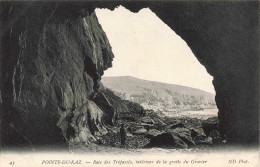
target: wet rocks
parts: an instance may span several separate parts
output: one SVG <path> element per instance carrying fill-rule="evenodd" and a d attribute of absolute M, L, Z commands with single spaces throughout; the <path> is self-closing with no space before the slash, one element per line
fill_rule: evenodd
<path fill-rule="evenodd" d="M 172 122 L 170 121 L 167 126 L 166 131 L 154 129 L 149 130 L 147 133 L 146 137 L 151 139 L 149 144 L 145 147 L 156 147 L 177 148 L 185 148 L 194 147 L 198 145 L 210 146 L 218 140 L 213 139 L 214 137 L 218 139 L 219 135 L 217 135 L 218 133 L 213 130 L 211 133 L 212 136 L 207 136 L 202 128 L 202 125 L 196 121 L 195 123 L 190 122 L 186 120 L 182 120 L 183 122 L 180 121 L 180 120 L 176 120 Z M 207 121 L 211 122 L 214 122 L 215 118 L 211 118 Z M 181 127 L 172 128 L 173 125 L 181 125 Z M 164 146 L 164 141 L 166 141 Z"/>

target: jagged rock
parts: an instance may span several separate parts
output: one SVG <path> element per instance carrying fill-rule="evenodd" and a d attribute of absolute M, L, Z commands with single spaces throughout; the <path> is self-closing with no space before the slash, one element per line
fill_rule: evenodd
<path fill-rule="evenodd" d="M 185 126 L 184 125 L 182 122 L 178 122 L 174 123 L 168 126 L 168 128 L 173 129 L 177 128 L 181 128 Z"/>
<path fill-rule="evenodd" d="M 135 122 L 138 120 L 133 116 L 121 116 L 120 119 L 126 121 Z"/>
<path fill-rule="evenodd" d="M 129 137 L 133 137 L 134 136 L 130 133 L 126 133 L 128 134 L 125 136 Z"/>
<path fill-rule="evenodd" d="M 106 88 L 103 88 L 99 90 L 99 91 L 96 95 L 95 99 L 94 100 L 107 115 L 110 116 L 108 120 L 112 120 L 109 122 L 116 122 L 120 119 L 126 122 L 136 122 L 139 116 L 140 112 L 144 110 L 142 106 L 136 103 L 131 102 L 126 100 L 123 100 L 119 97 L 112 91 Z M 107 98 L 102 98 L 105 97 Z M 112 114 L 112 118 L 111 116 Z"/>
<path fill-rule="evenodd" d="M 162 119 L 158 118 L 153 118 L 153 120 L 154 120 L 156 125 L 160 125 L 165 126 L 166 124 Z"/>
<path fill-rule="evenodd" d="M 199 137 L 203 138 L 207 136 L 206 135 L 203 130 L 202 128 L 192 128 L 191 131 L 191 136 L 192 138 Z"/>
<path fill-rule="evenodd" d="M 99 133 L 103 134 L 107 133 L 103 123 L 103 112 L 93 101 L 89 100 L 82 107 L 75 109 L 72 113 L 68 112 L 62 112 L 64 113 L 56 125 L 62 129 L 63 134 L 66 138 L 68 140 L 76 142 L 78 141 L 81 142 L 86 142 L 90 140 L 95 141 L 96 141 L 95 136 L 101 135 Z"/>
<path fill-rule="evenodd" d="M 195 144 L 198 145 L 204 144 L 209 145 L 213 144 L 211 143 L 213 142 L 209 140 L 204 132 L 202 128 L 192 128 L 191 131 L 191 137 L 192 137 Z"/>
<path fill-rule="evenodd" d="M 209 135 L 212 139 L 213 143 L 218 143 L 222 141 L 219 139 L 221 139 L 218 131 L 217 130 L 213 130 L 209 133 L 211 134 Z"/>
<path fill-rule="evenodd" d="M 188 148 L 188 145 L 186 143 L 176 136 L 173 135 L 169 133 L 164 133 L 160 134 L 152 138 L 149 143 L 144 147 L 147 148 L 156 147 L 165 148 Z"/>
<path fill-rule="evenodd" d="M 146 129 L 144 127 L 139 125 L 133 124 L 126 129 L 132 133 L 141 129 Z"/>
<path fill-rule="evenodd" d="M 211 137 L 207 137 L 206 140 L 202 141 L 201 144 L 210 145 L 214 144 L 213 143 L 213 141 Z"/>
<path fill-rule="evenodd" d="M 188 145 L 184 140 L 177 136 L 173 135 L 173 136 L 175 143 L 175 147 L 178 148 L 183 148 L 184 149 L 189 147 L 189 143 Z"/>
<path fill-rule="evenodd" d="M 166 133 L 164 131 L 160 131 L 155 129 L 153 129 L 149 130 L 146 134 L 147 139 L 148 138 L 152 138 L 159 135 L 159 134 Z"/>
<path fill-rule="evenodd" d="M 210 118 L 209 118 L 206 120 L 202 122 L 202 128 L 207 136 L 209 136 L 211 131 L 214 130 L 218 130 L 218 123 L 219 125 L 218 117 L 212 117 Z"/>
<path fill-rule="evenodd" d="M 6 63 L 3 72 L 5 76 L 3 88 L 1 91 L 3 109 L 7 112 L 2 115 L 3 121 L 2 125 L 7 125 L 11 123 L 16 127 L 17 131 L 25 136 L 30 140 L 33 145 L 37 145 L 66 143 L 65 139 L 81 142 L 89 140 L 100 133 L 106 133 L 103 123 L 104 113 L 98 108 L 94 102 L 90 100 L 99 87 L 100 80 L 104 70 L 111 66 L 113 55 L 111 47 L 105 34 L 97 19 L 95 13 L 82 13 L 81 17 L 66 17 L 60 18 L 60 13 L 55 10 L 55 6 L 48 6 L 45 10 L 53 8 L 53 15 L 43 12 L 44 6 L 38 6 L 34 4 L 15 22 L 7 29 L 4 35 L 10 43 L 2 54 L 6 55 L 3 63 Z M 16 137 L 7 133 L 3 133 L 2 142 L 3 145 L 16 145 L 16 142 L 10 139 Z M 12 11 L 8 17 L 12 17 L 18 9 L 14 6 Z M 13 57 L 8 56 L 11 51 Z M 60 139 L 63 134 L 64 141 Z"/>
<path fill-rule="evenodd" d="M 101 108 L 105 115 L 104 121 L 105 123 L 111 125 L 112 127 L 115 123 L 115 117 L 117 113 L 116 109 L 114 108 L 108 99 L 105 94 L 99 91 L 98 91 L 95 96 L 94 99 L 95 103 Z"/>
<path fill-rule="evenodd" d="M 85 142 L 96 141 L 96 139 L 91 133 L 89 129 L 90 128 L 83 127 L 79 127 L 80 130 L 79 135 L 79 139 L 81 142 Z"/>
<path fill-rule="evenodd" d="M 149 143 L 145 146 L 146 148 L 157 147 L 173 147 L 175 146 L 175 142 L 173 136 L 171 134 L 167 133 L 162 133 L 164 134 L 160 134 L 152 138 Z"/>
<path fill-rule="evenodd" d="M 139 120 L 141 120 L 141 122 L 148 124 L 154 124 L 155 123 L 153 119 L 148 116 L 144 117 L 143 117 Z"/>
<path fill-rule="evenodd" d="M 89 76 L 87 72 L 84 72 L 83 75 L 83 77 L 86 89 L 87 97 L 91 97 L 91 96 L 94 92 L 94 83 L 93 79 L 90 75 Z"/>
<path fill-rule="evenodd" d="M 138 129 L 132 132 L 132 134 L 141 135 L 145 134 L 147 131 L 145 128 L 142 128 Z"/>
<path fill-rule="evenodd" d="M 102 116 L 103 118 L 103 112 L 94 102 L 89 100 L 87 104 L 88 104 L 88 124 L 90 128 L 91 133 L 94 134 L 98 133 L 99 135 L 107 133 L 106 128 L 104 126 L 103 121 L 104 123 Z"/>
<path fill-rule="evenodd" d="M 175 128 L 177 129 L 169 130 L 169 133 L 173 134 L 173 135 L 178 137 L 190 146 L 194 146 L 195 144 L 191 136 L 191 131 L 189 129 L 185 128 Z"/>
<path fill-rule="evenodd" d="M 147 130 L 149 130 L 155 128 L 154 125 L 145 123 L 140 123 L 141 127 L 142 126 Z"/>

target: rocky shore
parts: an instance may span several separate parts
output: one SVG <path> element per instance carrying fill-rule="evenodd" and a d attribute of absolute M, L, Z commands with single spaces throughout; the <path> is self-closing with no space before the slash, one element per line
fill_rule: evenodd
<path fill-rule="evenodd" d="M 98 152 L 98 150 L 104 147 L 112 149 L 122 148 L 131 149 L 155 148 L 182 149 L 205 147 L 210 147 L 222 143 L 222 139 L 218 132 L 218 117 L 213 117 L 203 120 L 195 118 L 183 117 L 169 117 L 157 114 L 156 112 L 149 110 L 151 111 L 144 113 L 144 108 L 138 104 L 123 100 L 115 95 L 112 91 L 106 88 L 102 88 L 101 92 L 107 99 L 111 105 L 118 113 L 118 118 L 114 121 L 114 125 L 106 127 L 107 132 L 96 137 L 96 141 L 92 143 L 77 143 L 70 142 L 70 148 L 72 151 L 87 150 L 94 150 Z M 126 143 L 123 147 L 121 144 L 120 128 L 121 124 L 124 124 L 127 133 L 126 138 Z"/>

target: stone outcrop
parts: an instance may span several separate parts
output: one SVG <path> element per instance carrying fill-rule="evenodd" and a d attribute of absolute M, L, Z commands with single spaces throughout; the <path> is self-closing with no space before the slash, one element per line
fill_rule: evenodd
<path fill-rule="evenodd" d="M 58 7 L 54 5 L 52 11 L 45 12 L 45 6 L 37 6 L 37 4 L 32 4 L 20 17 L 15 20 L 16 13 L 20 10 L 17 6 L 9 6 L 7 13 L 0 13 L 6 15 L 5 18 L 10 25 L 1 36 L 1 40 L 2 46 L 1 50 L 2 76 L 1 80 L 2 110 L 2 132 L 1 136 L 3 145 L 16 145 L 20 143 L 10 139 L 20 135 L 21 145 L 24 145 L 24 141 L 33 145 L 65 144 L 65 141 L 87 142 L 91 140 L 95 140 L 95 136 L 99 133 L 106 133 L 103 117 L 106 113 L 106 110 L 102 110 L 91 100 L 99 87 L 101 77 L 106 69 L 111 67 L 113 56 L 109 42 L 99 23 L 95 14 L 85 11 L 76 17 L 71 17 L 61 18 Z"/>

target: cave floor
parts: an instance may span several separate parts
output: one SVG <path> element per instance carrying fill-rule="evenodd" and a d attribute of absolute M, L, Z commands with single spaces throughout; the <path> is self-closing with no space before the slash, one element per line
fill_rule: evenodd
<path fill-rule="evenodd" d="M 135 149 L 127 147 L 119 148 L 117 147 L 105 146 L 94 144 L 88 144 L 87 146 L 84 144 L 79 144 L 71 146 L 70 147 L 70 152 L 78 154 L 76 153 L 93 154 L 105 154 L 109 155 L 111 154 L 115 155 L 120 154 L 134 155 L 151 154 L 194 154 L 199 153 L 197 154 L 204 153 L 209 153 L 230 152 L 234 152 L 244 150 L 242 151 L 254 152 L 258 152 L 259 148 L 256 146 L 245 146 L 235 145 L 237 146 L 226 144 L 222 144 L 210 146 L 194 146 L 193 148 L 183 149 L 175 149 L 161 148 Z"/>

